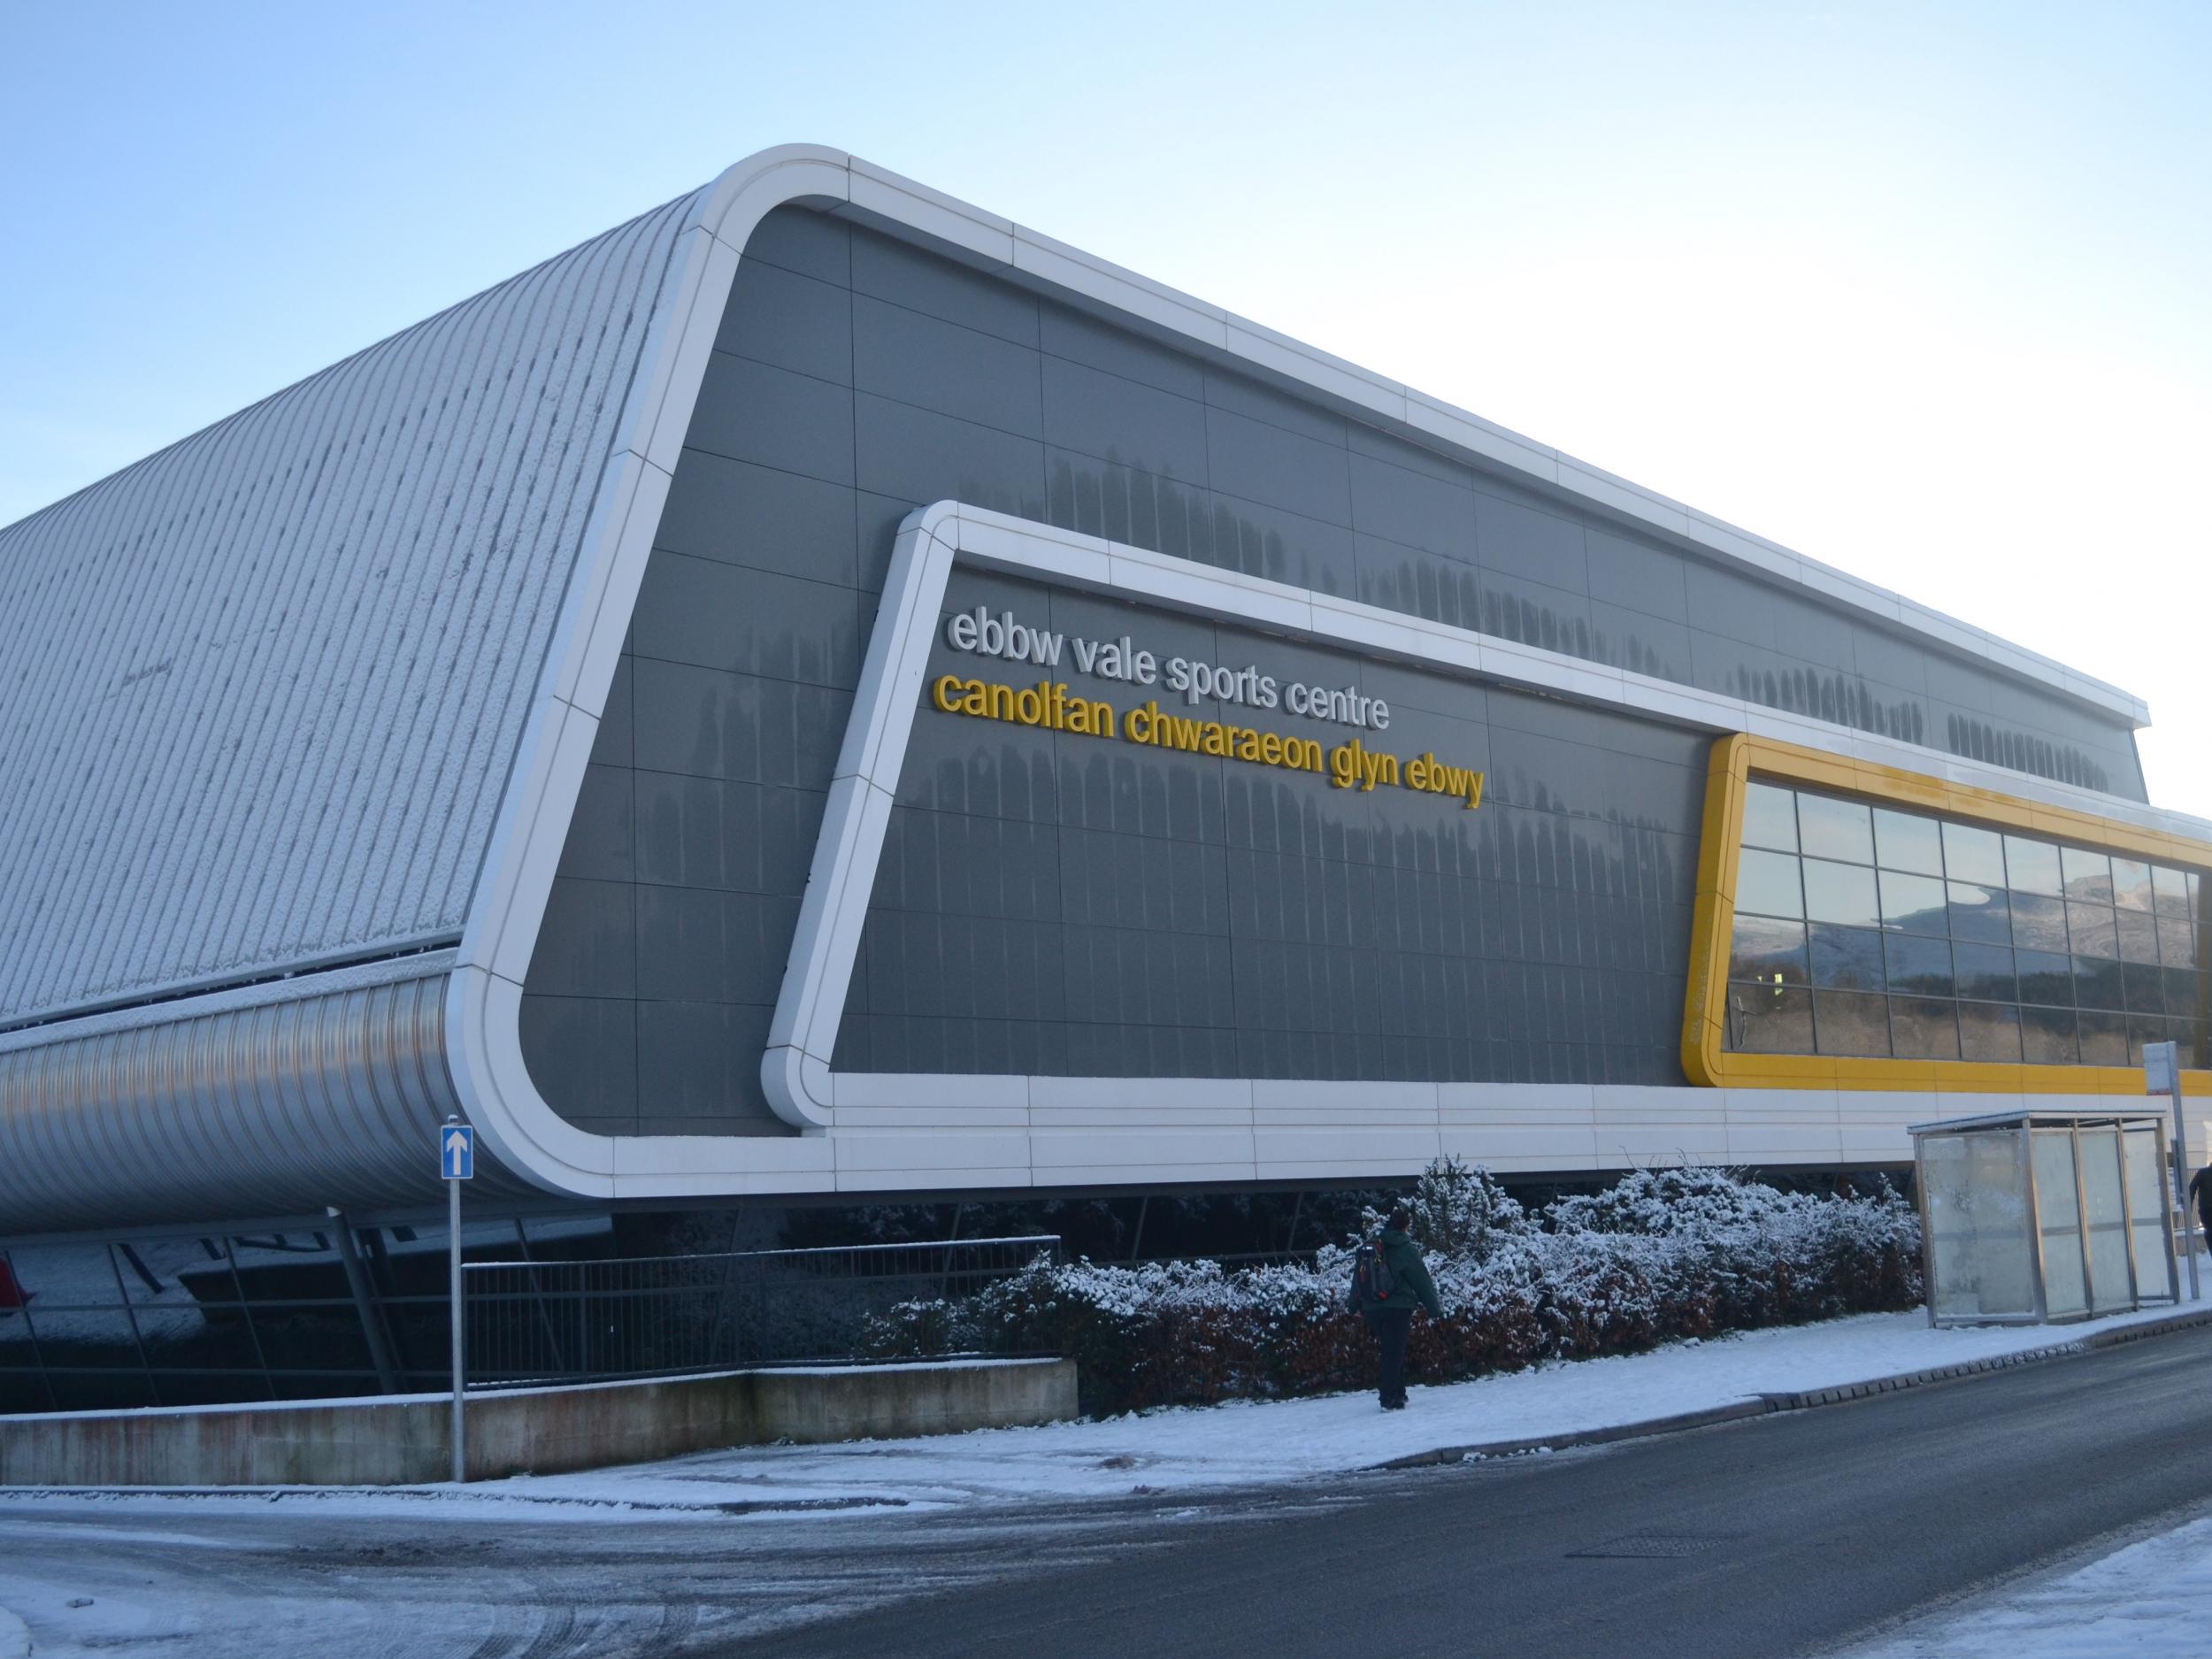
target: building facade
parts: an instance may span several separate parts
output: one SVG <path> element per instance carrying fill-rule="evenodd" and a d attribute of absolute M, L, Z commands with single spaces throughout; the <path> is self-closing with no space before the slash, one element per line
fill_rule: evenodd
<path fill-rule="evenodd" d="M 2211 1087 L 2212 826 L 2149 804 L 2131 734 L 2148 714 L 2131 695 L 1226 313 L 834 151 L 781 149 L 0 532 L 0 739 L 15 786 L 0 810 L 8 913 L 0 949 L 0 1228 L 17 1240 L 322 1215 L 403 1216 L 435 1201 L 434 1125 L 462 1113 L 484 1147 L 478 1200 L 540 1212 L 770 1196 L 1140 1190 L 1403 1178 L 1444 1153 L 1509 1171 L 1582 1175 L 1669 1157 L 1814 1170 L 1905 1163 L 1908 1123 L 2038 1097 L 2140 1094 L 2143 1043 L 2179 1041 L 2193 1094 Z"/>

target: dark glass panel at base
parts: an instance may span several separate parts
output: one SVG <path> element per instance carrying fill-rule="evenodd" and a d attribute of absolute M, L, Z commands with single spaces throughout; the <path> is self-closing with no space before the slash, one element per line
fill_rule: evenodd
<path fill-rule="evenodd" d="M 1784 989 L 1732 984 L 1727 989 L 1730 1048 L 1739 1053 L 1811 1054 L 1813 1036 L 1810 993 L 1801 989 Z"/>
<path fill-rule="evenodd" d="M 1892 1053 L 1886 998 L 1881 995 L 1842 991 L 1820 990 L 1814 993 L 1814 1013 L 1817 1051 L 1824 1055 L 1886 1057 Z"/>
<path fill-rule="evenodd" d="M 2133 1014 L 2162 1015 L 2165 1012 L 2164 972 L 2159 967 L 2126 962 L 2122 966 L 2122 972 L 2125 1008 Z"/>
<path fill-rule="evenodd" d="M 2074 961 L 2076 1000 L 2083 1009 L 2121 1010 L 2125 1005 L 2121 965 L 2118 962 L 2077 956 Z"/>
<path fill-rule="evenodd" d="M 2071 1009 L 2026 1006 L 2021 1010 L 2024 1061 L 2038 1064 L 2073 1064 L 2078 1062 L 2076 1014 Z"/>
<path fill-rule="evenodd" d="M 1850 990 L 1879 991 L 1886 985 L 1883 948 L 1884 935 L 1877 930 L 1814 924 L 1810 928 L 1810 969 L 1814 985 Z"/>
<path fill-rule="evenodd" d="M 1890 999 L 1892 1035 L 1895 1056 L 1900 1058 L 1955 1060 L 1960 1057 L 1958 1023 L 1955 1004 L 1947 1000 L 1893 995 Z"/>
<path fill-rule="evenodd" d="M 1963 1002 L 1959 1004 L 1959 1016 L 1962 1058 L 1969 1061 L 2018 1063 L 2023 1056 L 2020 1009 L 2009 1004 Z"/>
<path fill-rule="evenodd" d="M 2129 1064 L 2125 1015 L 2084 1010 L 2079 1017 L 2081 1064 L 2117 1066 Z"/>
<path fill-rule="evenodd" d="M 2162 971 L 2165 987 L 2165 1010 L 2169 1015 L 2185 1019 L 2193 1018 L 2203 1005 L 2202 976 L 2190 969 L 2169 967 Z"/>
<path fill-rule="evenodd" d="M 2131 1015 L 2128 1018 L 2129 1064 L 2138 1066 L 2144 1064 L 2144 1044 L 2174 1041 L 2178 1044 L 2184 1064 L 2191 1057 L 2192 1045 L 2186 1021 L 2169 1021 L 2163 1016 Z"/>
<path fill-rule="evenodd" d="M 2062 954 L 2022 949 L 2015 953 L 2022 1002 L 2072 1007 L 2075 1000 L 2071 958 Z"/>

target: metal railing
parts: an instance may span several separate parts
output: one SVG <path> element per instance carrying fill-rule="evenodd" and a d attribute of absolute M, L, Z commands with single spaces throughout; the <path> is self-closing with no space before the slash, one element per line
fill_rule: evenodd
<path fill-rule="evenodd" d="M 753 1365 L 852 1359 L 870 1319 L 906 1301 L 964 1295 L 1060 1253 L 1057 1235 L 599 1260 L 471 1262 L 464 1266 L 468 1386 L 473 1388 L 670 1375 Z"/>

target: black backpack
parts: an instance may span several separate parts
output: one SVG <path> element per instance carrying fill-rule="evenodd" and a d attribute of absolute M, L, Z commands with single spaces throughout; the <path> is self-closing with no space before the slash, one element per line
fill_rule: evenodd
<path fill-rule="evenodd" d="M 1374 1303 L 1386 1303 L 1395 1291 L 1395 1279 L 1379 1244 L 1368 1240 L 1358 1247 L 1353 1259 L 1350 1300 L 1355 1310 Z"/>

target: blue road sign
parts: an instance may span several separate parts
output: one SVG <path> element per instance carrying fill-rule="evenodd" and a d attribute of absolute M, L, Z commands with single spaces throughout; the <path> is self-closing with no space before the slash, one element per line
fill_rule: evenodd
<path fill-rule="evenodd" d="M 442 1125 L 439 1141 L 442 1179 L 450 1181 L 473 1179 L 473 1133 L 472 1127 L 465 1125 Z"/>

